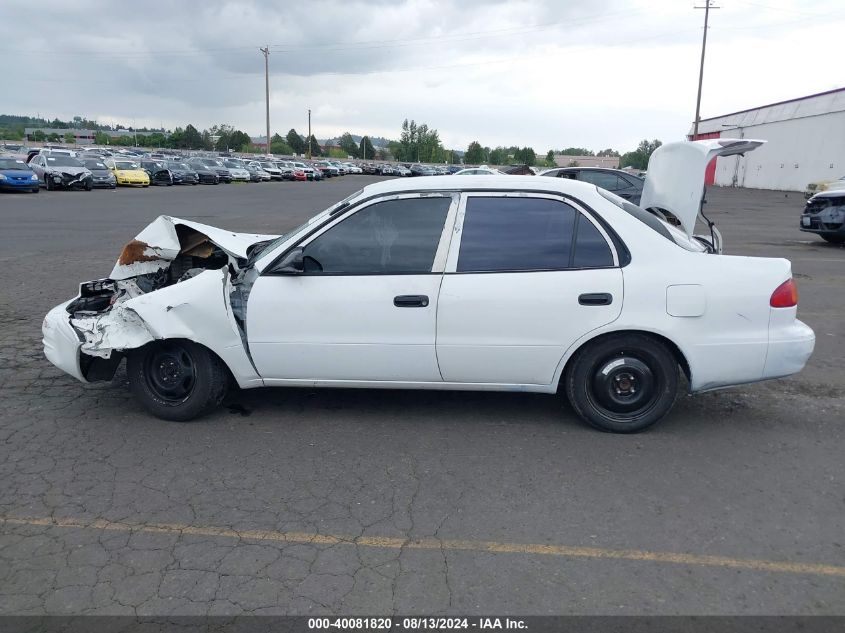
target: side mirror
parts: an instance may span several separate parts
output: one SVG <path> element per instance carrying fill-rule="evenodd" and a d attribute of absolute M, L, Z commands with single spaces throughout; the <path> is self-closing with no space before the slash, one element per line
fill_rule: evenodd
<path fill-rule="evenodd" d="M 304 271 L 303 254 L 303 247 L 297 247 L 287 253 L 283 259 L 274 267 L 272 272 L 278 274 L 299 274 Z"/>

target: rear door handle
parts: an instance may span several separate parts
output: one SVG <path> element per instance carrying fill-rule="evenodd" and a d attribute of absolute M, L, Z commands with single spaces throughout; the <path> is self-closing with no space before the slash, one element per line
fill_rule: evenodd
<path fill-rule="evenodd" d="M 425 295 L 402 295 L 394 297 L 394 306 L 402 308 L 409 307 L 427 307 L 429 304 L 429 298 Z"/>
<path fill-rule="evenodd" d="M 611 293 L 587 293 L 585 294 L 581 294 L 578 298 L 579 305 L 592 306 L 610 305 L 613 300 Z"/>

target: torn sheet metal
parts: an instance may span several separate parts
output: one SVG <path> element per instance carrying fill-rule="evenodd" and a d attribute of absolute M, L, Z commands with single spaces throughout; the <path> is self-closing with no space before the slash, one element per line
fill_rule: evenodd
<path fill-rule="evenodd" d="M 216 246 L 234 258 L 246 258 L 248 248 L 259 242 L 275 239 L 275 235 L 236 233 L 199 223 L 163 215 L 158 217 L 125 246 L 109 276 L 112 280 L 121 280 L 145 274 L 155 273 L 168 267 L 171 261 L 181 254 L 199 257 L 209 257 Z"/>
<path fill-rule="evenodd" d="M 112 351 L 138 348 L 154 340 L 155 336 L 151 332 L 142 318 L 132 308 L 122 304 L 117 304 L 109 311 L 101 314 L 74 318 L 70 320 L 72 326 L 85 338 L 81 345 L 81 350 L 86 354 L 103 358 L 110 358 Z"/>

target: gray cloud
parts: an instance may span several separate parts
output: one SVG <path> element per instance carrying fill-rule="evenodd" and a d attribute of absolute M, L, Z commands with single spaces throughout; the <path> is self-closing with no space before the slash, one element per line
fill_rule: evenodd
<path fill-rule="evenodd" d="M 440 129 L 442 138 L 458 147 L 477 137 L 483 144 L 532 144 L 538 149 L 581 144 L 597 149 L 608 146 L 626 149 L 642 137 L 680 138 L 686 131 L 694 102 L 701 14 L 670 0 L 600 0 L 584 4 L 551 0 L 478 0 L 447 2 L 424 0 L 270 2 L 266 0 L 191 3 L 156 0 L 133 6 L 95 0 L 6 1 L 0 28 L 2 58 L 28 71 L 5 76 L 0 109 L 6 112 L 64 118 L 78 115 L 165 126 L 229 122 L 256 134 L 263 128 L 263 60 L 257 47 L 270 44 L 273 129 L 302 128 L 307 107 L 318 113 L 319 135 L 326 136 L 346 130 L 396 136 L 403 117 L 414 117 Z M 794 48 L 788 64 L 777 59 L 779 44 L 832 25 L 816 16 L 836 14 L 836 2 L 815 3 L 811 12 L 785 2 L 770 10 L 739 1 L 715 16 L 704 103 L 710 114 L 828 88 L 825 63 L 834 77 L 837 57 L 811 48 Z M 779 77 L 767 86 L 765 77 Z"/>

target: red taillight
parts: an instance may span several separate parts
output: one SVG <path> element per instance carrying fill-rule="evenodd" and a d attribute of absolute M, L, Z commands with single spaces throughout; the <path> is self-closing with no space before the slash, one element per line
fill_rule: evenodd
<path fill-rule="evenodd" d="M 798 295 L 797 286 L 792 278 L 782 283 L 771 295 L 770 302 L 770 307 L 782 308 L 793 307 L 798 304 Z"/>

